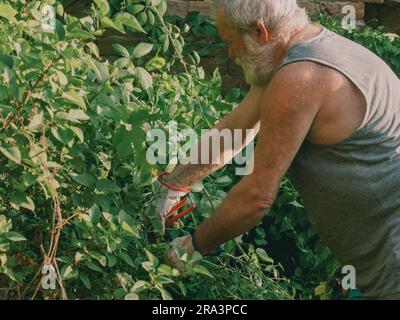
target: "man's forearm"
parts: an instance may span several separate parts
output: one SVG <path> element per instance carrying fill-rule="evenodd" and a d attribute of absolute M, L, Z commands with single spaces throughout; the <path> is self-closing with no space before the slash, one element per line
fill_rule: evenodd
<path fill-rule="evenodd" d="M 253 179 L 246 177 L 230 191 L 227 197 L 223 203 L 209 219 L 199 226 L 195 233 L 196 243 L 196 248 L 202 255 L 212 252 L 222 244 L 254 228 L 263 218 L 272 206 L 276 195 L 276 187 L 270 185 L 270 192 L 262 190 L 268 190 L 268 188 L 254 188 Z"/>
<path fill-rule="evenodd" d="M 252 87 L 247 95 L 237 108 L 236 108 L 228 115 L 214 126 L 214 134 L 211 129 L 209 135 L 203 135 L 194 147 L 197 151 L 197 164 L 181 164 L 177 166 L 168 179 L 171 183 L 179 187 L 183 187 L 187 188 L 200 181 L 205 177 L 219 169 L 229 162 L 244 148 L 253 140 L 259 131 L 260 127 L 259 114 L 258 106 L 262 95 L 265 89 L 258 87 Z M 212 136 L 217 136 L 215 131 L 220 132 L 223 130 L 230 130 L 231 137 L 234 137 L 234 129 L 242 129 L 242 143 L 238 146 L 234 144 L 225 148 L 225 144 L 220 141 L 220 148 L 218 156 L 219 161 L 211 161 L 207 164 L 202 164 L 202 151 L 207 153 L 204 158 L 209 158 L 210 160 L 213 153 L 212 145 L 213 141 Z M 202 149 L 203 142 L 208 139 L 208 148 Z M 254 129 L 250 133 L 245 129 Z"/>
<path fill-rule="evenodd" d="M 195 163 L 183 164 L 178 165 L 168 178 L 169 182 L 178 187 L 182 187 L 187 188 L 200 181 L 205 177 L 221 168 L 228 163 L 254 139 L 259 130 L 259 123 L 249 132 L 244 131 L 241 143 L 237 145 L 225 146 L 224 143 L 219 143 L 220 148 L 217 152 L 217 158 L 213 159 L 211 155 L 214 155 L 214 151 L 212 145 L 219 137 L 220 130 L 230 130 L 232 138 L 233 136 L 233 129 L 223 128 L 224 124 L 222 121 L 213 128 L 216 131 L 210 131 L 210 133 L 203 136 L 194 147 L 197 149 L 197 155 Z M 209 159 L 208 163 L 202 164 L 202 158 Z M 202 145 L 210 146 L 208 148 L 203 148 Z M 204 151 L 208 154 L 203 155 Z"/>

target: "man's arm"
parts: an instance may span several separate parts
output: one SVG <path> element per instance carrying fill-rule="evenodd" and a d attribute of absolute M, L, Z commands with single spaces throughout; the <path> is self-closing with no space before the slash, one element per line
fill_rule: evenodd
<path fill-rule="evenodd" d="M 252 174 L 245 177 L 230 191 L 226 199 L 211 218 L 201 225 L 195 232 L 196 247 L 203 255 L 215 250 L 218 246 L 255 227 L 262 219 L 265 214 L 272 206 L 279 188 L 281 180 L 301 146 L 311 127 L 321 105 L 322 97 L 318 90 L 319 80 L 315 70 L 306 61 L 290 65 L 279 71 L 265 91 L 260 108 L 260 114 L 261 124 L 259 140 L 256 146 L 254 170 Z"/>
<path fill-rule="evenodd" d="M 260 126 L 258 108 L 262 94 L 265 88 L 256 87 L 252 87 L 249 92 L 240 104 L 234 110 L 215 125 L 213 129 L 220 131 L 226 129 L 233 131 L 235 129 L 243 129 L 243 138 L 241 146 L 235 149 L 233 147 L 229 150 L 224 149 L 224 143 L 220 143 L 220 157 L 221 161 L 217 164 L 201 164 L 201 161 L 199 160 L 197 164 L 178 165 L 167 179 L 172 185 L 182 188 L 188 188 L 192 185 L 202 180 L 203 178 L 216 171 L 231 161 L 234 156 L 236 155 L 254 139 L 258 132 Z M 201 145 L 203 140 L 208 139 L 210 148 L 207 152 L 211 155 L 212 135 L 203 135 L 193 147 L 198 149 L 198 158 L 201 159 Z M 246 129 L 254 129 L 253 134 L 246 134 Z"/>

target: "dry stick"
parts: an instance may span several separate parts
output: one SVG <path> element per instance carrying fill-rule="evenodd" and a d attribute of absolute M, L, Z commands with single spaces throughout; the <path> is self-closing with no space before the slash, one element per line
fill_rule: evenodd
<path fill-rule="evenodd" d="M 57 275 L 57 280 L 59 284 L 62 291 L 62 294 L 63 300 L 67 300 L 68 298 L 64 287 L 63 284 L 61 276 L 56 259 L 57 250 L 58 250 L 59 239 L 61 235 L 61 231 L 63 227 L 66 223 L 63 218 L 62 215 L 59 197 L 58 196 L 57 191 L 55 191 L 55 193 L 54 197 L 56 201 L 56 207 L 55 211 L 57 215 L 57 217 L 58 223 L 57 221 L 55 240 L 51 256 L 50 255 L 51 263 L 55 265 L 55 267 Z M 53 185 L 54 190 L 56 190 L 56 187 L 55 189 Z"/>
<path fill-rule="evenodd" d="M 65 223 L 62 217 L 59 199 L 57 194 L 56 192 L 54 196 L 55 202 L 55 213 L 57 217 L 58 222 L 55 228 L 55 235 L 53 248 L 51 249 L 50 258 L 51 262 L 55 264 L 57 272 L 59 283 L 63 293 L 63 299 L 65 295 L 66 296 L 64 288 L 62 282 L 61 278 L 56 261 L 56 257 L 58 246 L 59 240 L 61 233 L 61 231 Z"/>
<path fill-rule="evenodd" d="M 57 280 L 60 286 L 62 293 L 63 299 L 66 300 L 68 299 L 65 289 L 63 285 L 61 277 L 56 260 L 56 254 L 58 246 L 58 243 L 62 228 L 64 224 L 63 221 L 58 220 L 58 222 L 54 229 L 52 233 L 52 241 L 54 241 L 49 249 L 49 254 L 45 254 L 44 249 L 42 253 L 44 256 L 44 260 L 41 270 L 46 265 L 54 265 L 56 270 Z M 61 217 L 61 210 L 59 204 L 59 200 L 57 195 L 53 195 L 53 200 L 55 208 L 53 211 L 54 216 Z M 43 274 L 32 297 L 32 301 L 34 299 L 39 289 L 44 275 Z"/>
<path fill-rule="evenodd" d="M 24 292 L 28 290 L 31 285 L 35 280 L 39 274 L 40 274 L 44 267 L 44 266 L 49 265 L 49 260 L 47 255 L 43 246 L 43 244 L 41 244 L 40 247 L 39 246 L 41 252 L 44 259 L 42 264 L 40 268 L 35 276 L 28 287 L 24 290 Z M 44 275 L 43 273 L 42 275 L 34 293 L 31 299 L 33 300 L 35 298 L 38 291 L 42 282 Z"/>
<path fill-rule="evenodd" d="M 44 276 L 44 274 L 42 274 L 42 276 L 39 281 L 39 284 L 38 284 L 34 293 L 31 299 L 32 300 L 35 298 L 40 287 Z M 41 271 L 40 269 L 39 271 Z"/>
<path fill-rule="evenodd" d="M 68 300 L 68 297 L 65 288 L 64 288 L 60 272 L 56 260 L 54 260 L 54 263 L 57 275 L 57 280 L 60 286 L 62 293 L 63 300 Z"/>
<path fill-rule="evenodd" d="M 53 184 L 53 180 L 49 180 L 49 185 L 52 192 L 53 206 L 54 204 L 53 215 L 53 228 L 52 232 L 51 241 L 47 255 L 43 248 L 42 253 L 44 257 L 42 268 L 46 265 L 54 265 L 56 270 L 56 279 L 60 286 L 62 294 L 62 298 L 67 301 L 68 297 L 62 281 L 62 279 L 56 259 L 57 250 L 62 228 L 66 224 L 67 220 L 64 220 L 62 216 L 59 198 L 56 189 Z M 44 275 L 43 274 L 32 297 L 32 301 L 34 299 L 39 289 Z M 57 222 L 55 225 L 55 220 Z"/>

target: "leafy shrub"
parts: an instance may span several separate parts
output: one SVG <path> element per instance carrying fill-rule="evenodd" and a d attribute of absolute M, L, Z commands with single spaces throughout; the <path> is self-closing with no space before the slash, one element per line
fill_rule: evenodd
<path fill-rule="evenodd" d="M 198 298 L 206 296 L 216 298 L 278 298 L 291 296 L 277 278 L 279 273 L 263 251 L 245 252 L 236 256 L 229 256 L 233 249 L 217 263 L 206 262 L 195 265 L 196 255 L 188 263 L 188 271 L 182 274 L 163 264 L 157 257 L 161 257 L 168 239 L 154 239 L 143 212 L 151 197 L 152 183 L 163 168 L 148 165 L 145 157 L 147 129 L 154 127 L 166 129 L 169 121 L 177 121 L 181 127 L 205 128 L 210 126 L 231 110 L 232 105 L 220 97 L 220 79 L 218 71 L 207 81 L 202 70 L 194 60 L 190 65 L 182 57 L 183 39 L 178 28 L 164 21 L 165 0 L 135 1 L 137 13 L 118 12 L 112 17 L 106 0 L 96 0 L 92 6 L 92 15 L 78 19 L 65 13 L 60 2 L 50 1 L 8 1 L 1 3 L 0 18 L 0 154 L 0 278 L 9 298 L 80 298 L 93 299 Z M 106 28 L 143 33 L 143 42 L 131 49 L 115 44 L 114 49 L 119 58 L 112 62 L 101 59 L 95 40 Z M 41 30 L 41 6 L 46 3 L 57 7 L 57 23 L 54 34 Z M 41 290 L 42 267 L 46 265 L 54 265 L 58 281 L 57 290 Z M 151 12 L 157 22 L 141 23 L 137 15 L 143 12 L 148 16 Z M 192 228 L 209 213 L 199 202 L 199 210 Z M 186 69 L 184 73 L 171 74 L 170 69 L 178 61 Z M 195 201 L 202 202 L 204 193 L 198 192 Z M 220 201 L 226 195 L 222 190 L 215 201 Z M 174 230 L 169 237 L 181 234 L 182 230 Z"/>
<path fill-rule="evenodd" d="M 200 58 L 190 42 L 191 27 L 201 29 L 202 21 L 187 21 L 178 27 L 165 18 L 166 0 L 86 1 L 91 7 L 91 14 L 79 19 L 65 13 L 61 1 L 0 1 L 0 290 L 0 294 L 9 299 L 35 298 L 40 299 L 172 299 L 280 299 L 328 297 L 335 293 L 337 263 L 320 241 L 306 219 L 300 198 L 288 179 L 284 180 L 275 206 L 263 223 L 248 234 L 226 243 L 224 256 L 204 259 L 196 255 L 186 262 L 187 270 L 183 274 L 163 264 L 161 257 L 167 241 L 186 232 L 181 229 L 171 230 L 165 239 L 154 238 L 153 228 L 143 213 L 151 198 L 155 178 L 166 166 L 150 166 L 145 158 L 147 129 L 157 127 L 167 130 L 169 121 L 176 121 L 180 128 L 209 128 L 235 106 L 244 93 L 233 89 L 224 99 L 221 95 L 221 78 L 217 69 L 211 77 L 206 77 L 200 65 Z M 190 231 L 207 218 L 237 180 L 232 167 L 228 166 L 206 178 L 198 191 L 190 195 L 198 208 L 185 222 L 185 230 Z M 141 34 L 143 41 L 130 49 L 117 44 L 113 46 L 117 59 L 112 61 L 101 59 L 96 41 L 107 29 Z M 55 6 L 57 14 L 56 30 L 52 34 L 41 30 L 41 7 L 46 3 Z M 41 290 L 42 267 L 51 264 L 56 268 L 58 283 L 56 290 Z M 372 37 L 387 59 L 394 49 L 387 45 L 382 34 L 371 31 L 372 36 L 360 37 L 365 42 Z M 289 242 L 291 257 L 278 256 L 280 248 L 273 243 Z M 207 24 L 209 35 L 217 36 L 211 24 Z M 171 72 L 178 64 L 182 72 Z"/>

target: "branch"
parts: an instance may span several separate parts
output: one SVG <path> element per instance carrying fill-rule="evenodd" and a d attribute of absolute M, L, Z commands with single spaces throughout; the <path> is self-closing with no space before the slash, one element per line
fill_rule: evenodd
<path fill-rule="evenodd" d="M 0 131 L 0 133 L 2 133 L 6 131 L 11 123 L 17 115 L 19 115 L 21 112 L 25 107 L 29 101 L 34 91 L 37 87 L 41 81 L 43 81 L 44 77 L 45 77 L 49 70 L 54 64 L 56 60 L 51 60 L 47 65 L 39 79 L 35 82 L 33 86 L 28 92 L 24 99 L 22 104 L 20 105 L 19 106 L 17 102 L 17 112 L 15 113 L 10 112 L 7 116 L 5 120 L 5 123 L 3 127 Z"/>

